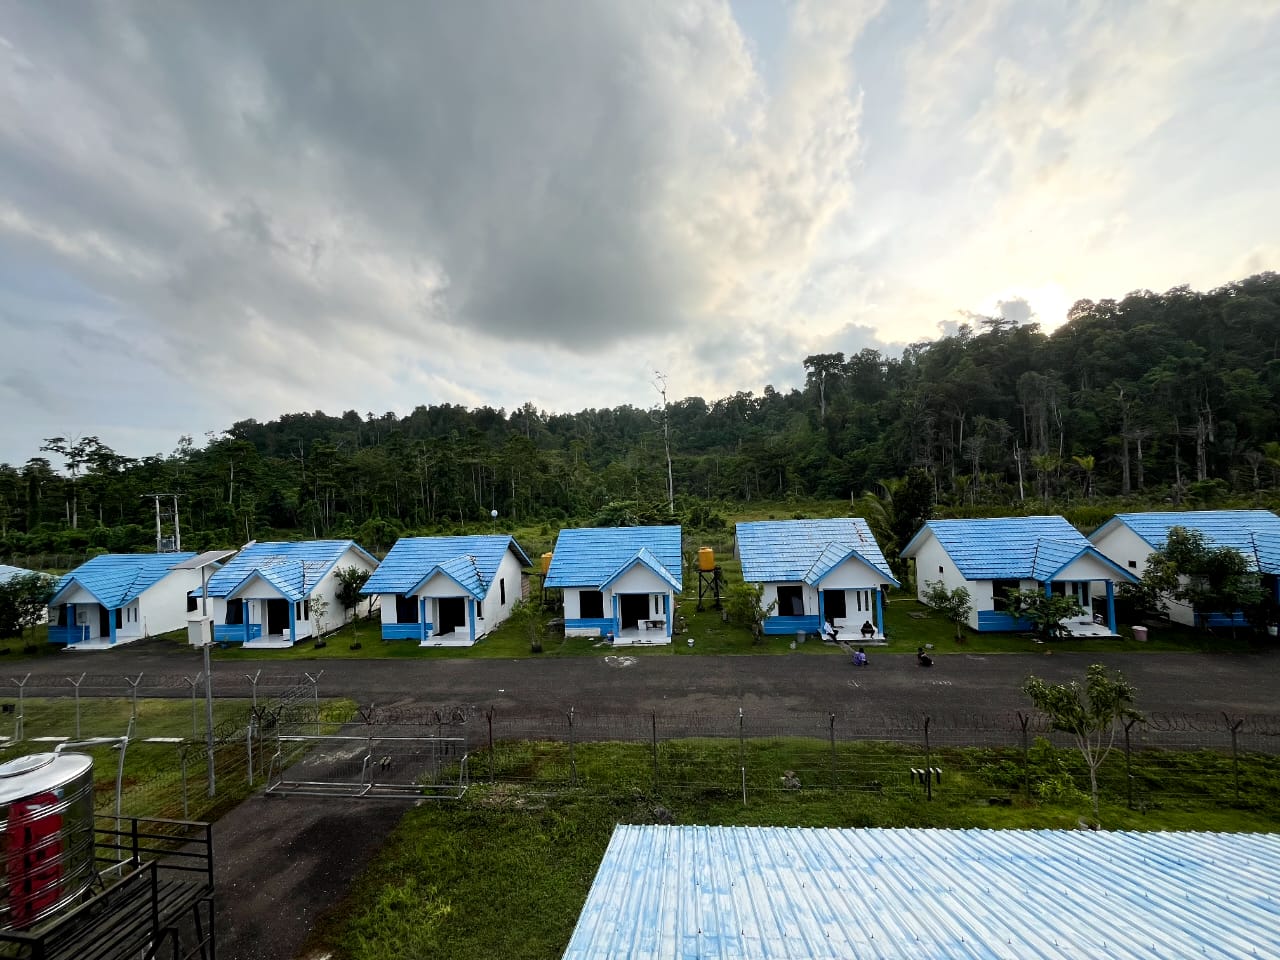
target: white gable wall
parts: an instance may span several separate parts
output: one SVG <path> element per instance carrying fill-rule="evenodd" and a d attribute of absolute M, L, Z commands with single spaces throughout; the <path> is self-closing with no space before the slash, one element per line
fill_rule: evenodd
<path fill-rule="evenodd" d="M 478 634 L 482 623 L 485 633 L 493 629 L 506 620 L 515 604 L 522 598 L 522 566 L 512 550 L 508 549 L 504 554 L 496 575 L 484 600 L 483 609 L 484 617 L 478 625 Z M 502 600 L 505 588 L 505 602 Z"/>
<path fill-rule="evenodd" d="M 1096 557 L 1087 555 L 1078 558 L 1053 577 L 1055 581 L 1095 581 L 1112 580 L 1119 576 L 1116 571 Z"/>
<path fill-rule="evenodd" d="M 201 582 L 199 570 L 174 570 L 142 593 L 136 600 L 140 636 L 153 636 L 157 634 L 177 630 L 185 630 L 187 622 L 187 596 L 190 591 L 200 588 Z"/>
<path fill-rule="evenodd" d="M 615 581 L 606 590 L 606 600 L 612 594 L 661 593 L 668 593 L 671 587 L 642 564 L 636 564 Z"/>
<path fill-rule="evenodd" d="M 1098 551 L 1124 569 L 1139 577 L 1143 575 L 1147 559 L 1153 551 L 1152 547 L 1125 524 L 1119 523 L 1091 542 Z"/>
<path fill-rule="evenodd" d="M 345 551 L 336 563 L 325 575 L 312 593 L 311 597 L 321 597 L 329 603 L 323 620 L 317 623 L 314 614 L 306 626 L 306 631 L 304 635 L 301 621 L 298 627 L 298 639 L 320 632 L 335 629 L 350 621 L 352 617 L 341 605 L 337 598 L 338 583 L 336 570 L 353 566 L 371 573 L 376 569 L 378 563 L 372 562 L 353 546 Z M 359 613 L 359 605 L 354 612 Z"/>
<path fill-rule="evenodd" d="M 915 554 L 917 590 L 918 599 L 922 601 L 927 582 L 941 580 L 948 590 L 963 586 L 974 596 L 974 587 L 963 575 L 931 531 L 926 531 Z M 988 581 L 987 592 L 988 601 L 990 597 L 990 586 Z M 975 594 L 975 607 L 977 598 Z"/>
<path fill-rule="evenodd" d="M 1147 560 L 1155 549 L 1125 524 L 1117 523 L 1111 529 L 1091 540 L 1098 551 L 1123 568 L 1140 577 L 1144 574 Z M 1161 604 L 1166 615 L 1174 622 L 1190 626 L 1196 625 L 1193 607 L 1164 597 Z"/>
<path fill-rule="evenodd" d="M 824 577 L 820 584 L 822 590 L 852 589 L 878 589 L 881 583 L 887 582 L 884 576 L 864 562 L 855 558 L 849 558 L 842 563 Z"/>

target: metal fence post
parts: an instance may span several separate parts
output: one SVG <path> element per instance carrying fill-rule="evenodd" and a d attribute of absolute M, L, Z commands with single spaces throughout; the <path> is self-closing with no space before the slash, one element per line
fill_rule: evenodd
<path fill-rule="evenodd" d="M 248 762 L 248 786 L 254 787 L 254 765 L 253 738 L 257 720 L 256 716 L 251 716 L 246 733 L 247 756 Z"/>
<path fill-rule="evenodd" d="M 653 791 L 656 795 L 660 786 L 656 715 L 656 711 L 651 712 L 651 750 L 653 773 Z"/>
<path fill-rule="evenodd" d="M 131 688 L 131 694 L 132 708 L 131 719 L 135 724 L 137 720 L 137 689 L 143 676 L 141 671 L 136 680 L 131 680 L 127 676 L 124 678 Z"/>
<path fill-rule="evenodd" d="M 251 705 L 256 714 L 257 707 L 256 688 L 262 671 L 260 669 L 252 675 L 244 674 L 245 678 L 251 683 Z"/>
<path fill-rule="evenodd" d="M 569 731 L 569 753 L 570 775 L 571 785 L 577 786 L 577 777 L 575 753 L 574 720 L 574 707 L 571 706 L 567 714 Z"/>
<path fill-rule="evenodd" d="M 1238 732 L 1243 723 L 1243 719 L 1238 719 L 1233 723 L 1228 715 L 1224 711 L 1223 716 L 1229 727 L 1231 735 L 1234 793 L 1235 801 L 1238 805 L 1240 799 L 1238 740 Z"/>
<path fill-rule="evenodd" d="M 744 806 L 747 804 L 747 791 L 745 767 L 745 723 L 743 710 L 740 706 L 738 715 L 739 725 L 739 759 L 742 795 L 742 799 Z"/>
<path fill-rule="evenodd" d="M 1017 714 L 1021 729 L 1022 764 L 1023 769 L 1024 795 L 1026 801 L 1030 802 L 1031 791 L 1030 784 L 1029 753 L 1029 741 L 1028 728 L 1030 716 L 1022 714 L 1019 710 Z"/>
<path fill-rule="evenodd" d="M 1137 722 L 1137 718 L 1131 718 L 1124 723 L 1125 740 L 1124 744 L 1127 794 L 1127 808 L 1133 810 L 1133 779 L 1131 763 L 1131 743 L 1130 732 L 1133 725 Z"/>
<path fill-rule="evenodd" d="M 831 783 L 833 791 L 838 788 L 837 761 L 835 730 L 836 714 L 833 712 L 829 712 L 829 733 L 831 756 Z"/>
<path fill-rule="evenodd" d="M 492 707 L 486 711 L 488 734 L 489 770 L 489 779 L 491 784 L 495 782 L 496 764 L 494 749 L 493 724 L 494 711 Z"/>
<path fill-rule="evenodd" d="M 188 746 L 184 743 L 180 748 L 181 779 L 183 810 L 183 819 L 189 819 L 188 787 L 187 780 L 187 770 Z"/>
<path fill-rule="evenodd" d="M 932 782 L 933 778 L 931 758 L 931 750 L 929 734 L 929 730 L 931 718 L 926 716 L 924 720 L 924 727 L 925 749 L 926 754 L 925 761 L 925 772 L 926 800 L 932 801 Z"/>
<path fill-rule="evenodd" d="M 81 736 L 81 718 L 79 689 L 81 684 L 85 678 L 86 673 L 82 673 L 78 679 L 67 677 L 68 682 L 71 683 L 75 690 L 75 735 L 78 740 Z"/>
<path fill-rule="evenodd" d="M 192 699 L 192 739 L 199 739 L 198 716 L 198 710 L 199 704 L 197 698 L 197 692 L 198 686 L 203 677 L 203 673 L 199 671 L 194 680 L 185 676 L 182 679 L 190 686 Z"/>
<path fill-rule="evenodd" d="M 19 691 L 17 712 L 14 725 L 14 742 L 22 742 L 25 730 L 25 715 L 24 688 L 31 674 L 27 673 L 21 681 L 11 678 L 11 682 L 17 686 Z"/>

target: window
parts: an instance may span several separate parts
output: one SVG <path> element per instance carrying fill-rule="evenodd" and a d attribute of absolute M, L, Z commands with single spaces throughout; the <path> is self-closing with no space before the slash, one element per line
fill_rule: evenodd
<path fill-rule="evenodd" d="M 229 625 L 239 625 L 244 623 L 244 601 L 238 600 L 227 600 L 224 622 Z"/>
<path fill-rule="evenodd" d="M 198 598 L 193 594 L 188 594 L 187 599 L 187 612 L 189 613 L 197 610 L 199 603 Z"/>
<path fill-rule="evenodd" d="M 581 618 L 603 618 L 604 614 L 603 595 L 601 591 L 583 590 L 579 592 L 580 607 L 579 614 Z"/>
<path fill-rule="evenodd" d="M 1008 612 L 1011 608 L 1009 594 L 1019 592 L 1020 586 L 1020 580 L 992 580 L 993 610 L 999 612 Z"/>
<path fill-rule="evenodd" d="M 653 595 L 654 605 L 654 611 L 655 617 L 662 613 L 661 605 L 662 595 L 658 594 Z"/>
<path fill-rule="evenodd" d="M 500 603 L 505 606 L 506 603 L 505 578 L 500 578 L 499 584 L 500 588 Z"/>
<path fill-rule="evenodd" d="M 939 575 L 944 573 L 944 569 L 942 565 L 939 565 L 938 570 Z"/>
<path fill-rule="evenodd" d="M 302 620 L 310 620 L 310 602 L 309 598 L 302 602 Z"/>
<path fill-rule="evenodd" d="M 64 627 L 69 626 L 69 606 L 65 604 L 58 606 L 57 625 Z"/>
<path fill-rule="evenodd" d="M 1137 560 L 1128 560 L 1128 567 L 1131 569 L 1137 569 Z"/>
<path fill-rule="evenodd" d="M 302 602 L 297 600 L 294 604 L 294 613 L 296 621 L 304 619 L 302 608 Z"/>
<path fill-rule="evenodd" d="M 484 620 L 483 607 L 483 602 L 477 602 L 476 607 L 476 620 Z"/>
<path fill-rule="evenodd" d="M 419 622 L 419 604 L 417 598 L 409 595 L 396 595 L 395 600 L 396 608 L 396 622 L 402 624 Z"/>
<path fill-rule="evenodd" d="M 796 585 L 778 585 L 777 590 L 777 613 L 781 616 L 800 616 L 804 615 L 802 586 Z"/>

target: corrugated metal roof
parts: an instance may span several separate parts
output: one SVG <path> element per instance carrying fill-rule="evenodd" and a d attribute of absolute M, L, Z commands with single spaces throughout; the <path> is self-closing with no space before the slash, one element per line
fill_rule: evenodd
<path fill-rule="evenodd" d="M 928 521 L 902 551 L 904 557 L 914 556 L 926 532 L 931 532 L 964 576 L 970 580 L 1001 579 L 1045 579 L 1085 552 L 1097 553 L 1087 539 L 1061 516 L 1033 516 L 1023 517 L 934 520 Z"/>
<path fill-rule="evenodd" d="M 832 519 L 741 522 L 737 524 L 737 544 L 744 580 L 750 582 L 776 582 L 799 581 L 815 584 L 851 556 L 856 556 L 882 574 L 889 583 L 897 584 L 878 544 L 863 518 L 836 518 Z"/>
<path fill-rule="evenodd" d="M 1269 510 L 1250 510 L 1174 511 L 1118 514 L 1092 534 L 1090 539 L 1095 540 L 1118 523 L 1127 526 L 1152 547 L 1158 550 L 1165 546 L 1170 528 L 1178 526 L 1201 533 L 1211 545 L 1233 547 L 1257 563 L 1263 572 L 1280 574 L 1280 517 Z"/>
<path fill-rule="evenodd" d="M 249 544 L 212 576 L 208 582 L 209 596 L 226 597 L 232 594 L 250 577 L 256 573 L 280 591 L 287 599 L 298 600 L 306 598 L 347 551 L 353 547 L 373 563 L 378 561 L 351 540 L 314 540 L 294 542 L 257 542 Z"/>
<path fill-rule="evenodd" d="M 564 960 L 770 958 L 967 958 L 1033 960 L 1272 957 L 1280 956 L 1280 835 L 1117 832 L 622 826 L 615 830 L 566 951 Z"/>
<path fill-rule="evenodd" d="M 61 578 L 57 586 L 58 594 L 74 581 L 91 594 L 105 607 L 114 609 L 131 602 L 166 575 L 174 565 L 196 555 L 191 552 L 161 554 L 106 554 L 94 557 Z"/>
<path fill-rule="evenodd" d="M 680 526 L 646 526 L 642 527 L 580 528 L 562 530 L 558 536 L 545 582 L 546 587 L 599 587 L 616 576 L 623 567 L 640 560 L 639 552 L 646 549 L 664 569 L 678 591 L 682 585 L 681 530 Z"/>
<path fill-rule="evenodd" d="M 483 584 L 485 591 L 496 577 L 501 562 L 508 549 L 514 552 L 522 565 L 529 565 L 529 559 L 517 542 L 508 535 L 472 535 L 464 536 L 402 538 L 396 543 L 363 589 L 364 594 L 409 593 L 435 569 L 459 558 L 471 558 L 474 572 L 474 585 L 477 589 Z M 483 592 L 477 597 L 483 599 Z"/>

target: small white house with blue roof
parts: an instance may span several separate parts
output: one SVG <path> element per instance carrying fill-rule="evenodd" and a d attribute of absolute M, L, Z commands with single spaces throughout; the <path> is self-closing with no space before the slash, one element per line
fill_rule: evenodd
<path fill-rule="evenodd" d="M 898 585 L 866 521 L 860 518 L 741 522 L 737 524 L 736 551 L 741 562 L 744 581 L 763 585 L 762 604 L 774 611 L 763 623 L 764 633 L 772 635 L 819 632 L 825 623 L 869 640 L 883 639 L 883 588 Z M 858 632 L 869 622 L 873 632 L 864 636 Z"/>
<path fill-rule="evenodd" d="M 176 565 L 194 556 L 192 552 L 159 554 L 106 554 L 94 557 L 61 578 L 49 606 L 48 642 L 65 645 L 69 649 L 104 648 L 186 627 L 189 593 L 200 586 L 199 571 L 171 569 Z"/>
<path fill-rule="evenodd" d="M 615 644 L 671 643 L 676 597 L 682 590 L 681 533 L 680 526 L 652 526 L 644 527 L 580 528 L 560 531 L 543 586 L 563 591 L 566 636 L 612 636 Z"/>
<path fill-rule="evenodd" d="M 973 603 L 968 625 L 979 632 L 1026 630 L 1031 625 L 1013 615 L 1008 599 L 1008 593 L 1035 590 L 1073 597 L 1086 612 L 1082 617 L 1062 623 L 1065 630 L 1075 635 L 1116 636 L 1115 583 L 1136 583 L 1139 577 L 1102 554 L 1061 516 L 929 520 L 903 549 L 901 556 L 915 561 L 918 596 L 923 603 L 928 582 L 940 580 L 948 590 L 965 587 Z"/>
<path fill-rule="evenodd" d="M 1261 574 L 1264 590 L 1280 603 L 1280 518 L 1269 510 L 1164 511 L 1118 514 L 1091 534 L 1089 540 L 1104 556 L 1140 577 L 1152 552 L 1164 548 L 1171 528 L 1178 527 L 1200 533 L 1210 547 L 1230 547 L 1241 553 L 1252 568 Z M 1214 627 L 1246 625 L 1247 621 L 1242 611 L 1198 611 L 1171 598 L 1163 598 L 1165 613 L 1175 622 L 1191 626 L 1201 624 Z"/>
<path fill-rule="evenodd" d="M 428 647 L 470 646 L 504 621 L 523 594 L 523 570 L 530 562 L 526 552 L 507 534 L 402 538 L 395 544 L 363 589 L 364 593 L 379 600 L 383 640 L 411 640 Z"/>
<path fill-rule="evenodd" d="M 353 566 L 373 573 L 379 561 L 352 540 L 316 540 L 295 542 L 250 542 L 207 581 L 216 643 L 240 643 L 251 648 L 285 648 L 344 623 L 349 615 L 338 602 L 336 569 Z M 324 619 L 312 612 L 316 597 L 324 599 Z"/>

